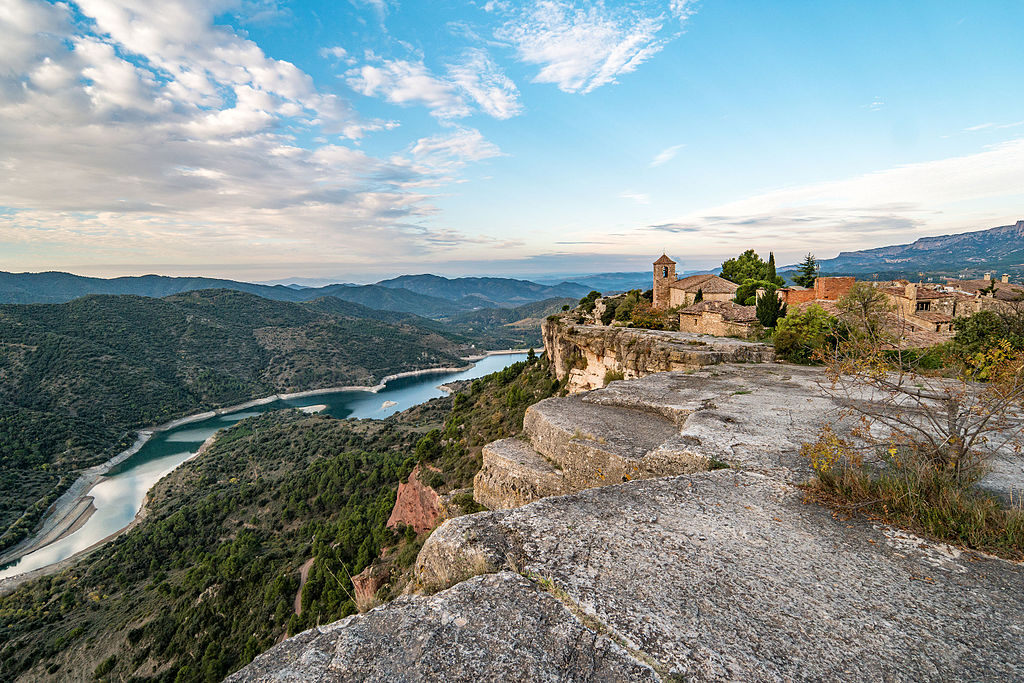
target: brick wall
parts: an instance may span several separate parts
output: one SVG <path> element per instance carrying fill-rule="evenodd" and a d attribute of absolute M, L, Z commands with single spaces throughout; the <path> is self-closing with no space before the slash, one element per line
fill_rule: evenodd
<path fill-rule="evenodd" d="M 820 277 L 815 280 L 814 293 L 814 299 L 823 300 L 836 300 L 847 294 L 856 281 L 855 277 Z"/>
<path fill-rule="evenodd" d="M 780 290 L 780 297 L 787 306 L 791 306 L 815 300 L 815 290 L 811 289 L 801 290 L 790 290 Z"/>

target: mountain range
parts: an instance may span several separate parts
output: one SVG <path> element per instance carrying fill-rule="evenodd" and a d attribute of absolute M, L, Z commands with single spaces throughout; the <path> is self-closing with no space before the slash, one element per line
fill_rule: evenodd
<path fill-rule="evenodd" d="M 1006 273 L 1016 277 L 1024 276 L 1024 220 L 1012 224 L 981 230 L 942 236 L 920 238 L 913 243 L 840 253 L 836 258 L 819 260 L 821 275 L 876 275 L 881 279 L 929 277 L 933 279 L 944 277 L 977 278 L 988 272 L 996 274 Z M 797 266 L 788 266 L 779 272 L 791 270 Z"/>
<path fill-rule="evenodd" d="M 411 313 L 426 317 L 437 318 L 488 307 L 512 308 L 523 304 L 554 298 L 579 298 L 589 291 L 584 285 L 563 282 L 553 286 L 507 278 L 464 278 L 450 279 L 432 275 L 403 276 L 371 285 L 334 284 L 321 287 L 298 288 L 285 285 L 264 285 L 224 279 L 151 275 L 105 279 L 75 275 L 63 272 L 19 273 L 0 272 L 0 303 L 62 303 L 91 294 L 132 295 L 158 298 L 189 291 L 213 289 L 227 289 L 245 292 L 276 301 L 303 302 L 329 296 L 376 309 Z"/>

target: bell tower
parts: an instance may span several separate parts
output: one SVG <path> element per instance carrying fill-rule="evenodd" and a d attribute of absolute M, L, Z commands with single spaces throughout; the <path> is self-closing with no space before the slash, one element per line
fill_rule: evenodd
<path fill-rule="evenodd" d="M 659 259 L 654 262 L 653 281 L 653 308 L 663 310 L 670 307 L 670 295 L 669 286 L 676 281 L 676 262 L 671 259 L 664 253 Z"/>

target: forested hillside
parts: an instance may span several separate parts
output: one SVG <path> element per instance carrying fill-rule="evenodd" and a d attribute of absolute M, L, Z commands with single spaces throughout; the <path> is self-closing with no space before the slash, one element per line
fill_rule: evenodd
<path fill-rule="evenodd" d="M 336 419 L 287 411 L 251 418 L 222 433 L 211 448 L 161 481 L 153 490 L 146 518 L 134 529 L 60 574 L 33 581 L 0 598 L 0 680 L 88 680 L 161 681 L 218 681 L 288 634 L 337 620 L 355 610 L 351 577 L 382 555 L 394 578 L 379 594 L 385 599 L 396 596 L 422 542 L 409 528 L 395 533 L 385 527 L 397 486 L 417 462 L 436 466 L 431 482 L 442 494 L 465 485 L 479 468 L 482 443 L 519 432 L 525 407 L 553 393 L 559 385 L 550 378 L 545 359 L 534 359 L 472 382 L 453 398 L 438 399 L 383 421 Z M 301 596 L 301 616 L 295 609 L 302 565 L 313 559 Z"/>
<path fill-rule="evenodd" d="M 400 321 L 391 322 L 358 316 L 363 310 L 328 311 L 322 306 L 273 301 L 233 290 L 202 290 L 159 299 L 127 296 L 90 296 L 59 305 L 0 305 L 0 550 L 23 538 L 59 491 L 69 484 L 78 470 L 104 460 L 124 445 L 128 432 L 202 410 L 227 405 L 278 392 L 345 385 L 373 385 L 386 375 L 407 370 L 461 365 L 465 347 L 439 331 Z"/>

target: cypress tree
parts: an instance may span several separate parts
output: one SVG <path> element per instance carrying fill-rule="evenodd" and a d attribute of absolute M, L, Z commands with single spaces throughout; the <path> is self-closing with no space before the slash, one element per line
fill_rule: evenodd
<path fill-rule="evenodd" d="M 695 296 L 693 303 L 695 304 L 703 301 L 704 297 L 702 288 L 699 288 Z"/>
<path fill-rule="evenodd" d="M 759 322 L 766 328 L 774 328 L 778 320 L 786 315 L 786 306 L 780 299 L 775 291 L 766 291 L 756 302 L 756 316 Z"/>
<path fill-rule="evenodd" d="M 775 282 L 777 277 L 775 261 L 773 252 L 770 252 L 770 254 L 767 266 L 767 276 L 765 279 L 770 282 Z"/>

